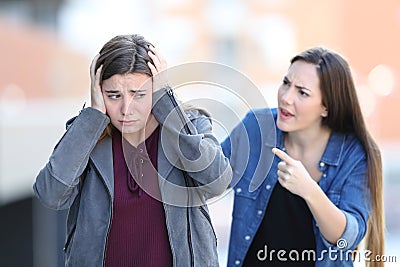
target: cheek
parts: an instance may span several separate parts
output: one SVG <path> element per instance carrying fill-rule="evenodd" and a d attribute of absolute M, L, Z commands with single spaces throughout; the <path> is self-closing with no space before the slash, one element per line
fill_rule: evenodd
<path fill-rule="evenodd" d="M 147 115 L 151 113 L 152 107 L 152 99 L 151 97 L 147 97 L 143 99 L 138 103 L 136 103 L 136 107 L 139 112 L 144 115 Z"/>
<path fill-rule="evenodd" d="M 104 102 L 106 109 L 107 114 L 110 118 L 112 120 L 117 117 L 120 112 L 120 108 L 118 104 L 118 101 L 112 101 L 109 99 L 105 97 L 104 100 Z"/>
<path fill-rule="evenodd" d="M 110 99 L 104 98 L 104 103 L 108 114 L 109 113 L 114 113 L 117 108 L 118 108 L 117 105 L 116 101 L 111 101 Z"/>
<path fill-rule="evenodd" d="M 280 86 L 277 93 L 277 97 L 278 103 L 279 103 L 282 97 L 283 91 L 282 87 Z"/>

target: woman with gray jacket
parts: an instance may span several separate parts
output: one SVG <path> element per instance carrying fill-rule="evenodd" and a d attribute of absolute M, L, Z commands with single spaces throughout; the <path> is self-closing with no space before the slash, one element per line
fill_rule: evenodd
<path fill-rule="evenodd" d="M 78 116 L 67 122 L 67 130 L 56 146 L 48 162 L 38 175 L 33 187 L 35 194 L 45 206 L 56 210 L 69 209 L 67 221 L 67 235 L 65 249 L 66 266 L 218 266 L 215 234 L 205 201 L 224 192 L 231 179 L 231 169 L 213 133 L 210 119 L 205 112 L 193 108 L 184 110 L 179 106 L 171 88 L 166 84 L 166 61 L 152 45 L 139 35 L 124 35 L 114 37 L 104 45 L 100 52 L 93 60 L 91 67 L 91 107 L 84 108 Z"/>

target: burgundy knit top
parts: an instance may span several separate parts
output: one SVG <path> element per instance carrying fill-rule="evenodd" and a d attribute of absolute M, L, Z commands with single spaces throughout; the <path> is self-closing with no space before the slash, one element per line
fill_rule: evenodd
<path fill-rule="evenodd" d="M 108 236 L 105 259 L 105 266 L 110 267 L 118 266 L 119 267 L 138 266 L 142 267 L 151 266 L 172 266 L 172 256 L 169 242 L 163 205 L 159 200 L 153 198 L 152 195 L 159 191 L 157 175 L 157 157 L 159 133 L 159 126 L 146 140 L 135 148 L 122 138 L 121 134 L 118 130 L 114 129 L 112 133 L 112 141 L 114 172 L 114 196 L 112 222 Z"/>

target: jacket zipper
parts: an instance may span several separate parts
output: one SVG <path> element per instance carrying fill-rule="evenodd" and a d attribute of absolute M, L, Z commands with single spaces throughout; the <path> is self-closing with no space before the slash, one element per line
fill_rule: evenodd
<path fill-rule="evenodd" d="M 190 218 L 189 197 L 189 193 L 188 195 L 186 211 L 187 231 L 187 236 L 189 249 L 190 257 L 190 267 L 194 267 L 194 254 L 192 240 L 191 233 Z M 173 91 L 171 87 L 168 87 L 166 92 L 170 99 L 172 103 L 177 109 L 178 116 L 179 116 L 183 124 L 185 130 L 187 134 L 190 134 L 190 130 L 186 123 L 184 117 L 179 108 L 179 106 L 174 96 Z M 187 188 L 189 188 L 189 183 L 188 178 L 186 173 L 183 169 L 182 171 L 184 176 L 185 183 Z"/>
<path fill-rule="evenodd" d="M 190 257 L 190 266 L 193 267 L 194 267 L 194 254 L 192 242 L 191 233 L 190 217 L 189 198 L 189 191 L 188 189 L 187 202 L 186 211 L 187 229 L 187 236 L 189 249 Z M 185 183 L 187 188 L 189 188 L 189 183 L 188 178 L 185 172 L 186 171 L 182 171 L 184 176 Z"/>
<path fill-rule="evenodd" d="M 194 254 L 192 242 L 191 237 L 190 217 L 189 214 L 189 207 L 187 207 L 187 213 L 186 211 L 187 217 L 187 224 L 188 232 L 187 230 L 188 242 L 190 254 L 190 266 L 194 267 Z"/>
<path fill-rule="evenodd" d="M 168 87 L 167 91 L 166 91 L 170 99 L 174 106 L 178 108 L 177 112 L 182 122 L 184 127 L 187 134 L 191 134 L 191 132 L 184 118 L 184 116 L 180 111 L 179 106 L 174 96 L 173 91 L 171 87 Z"/>
<path fill-rule="evenodd" d="M 199 208 L 203 215 L 204 215 L 208 222 L 209 223 L 214 235 L 216 243 L 216 247 L 217 245 L 217 237 L 211 221 L 211 219 L 208 213 L 203 206 L 199 206 Z"/>
<path fill-rule="evenodd" d="M 68 236 L 67 240 L 63 249 L 64 251 L 65 253 L 66 251 L 67 250 L 72 239 L 73 234 L 74 235 L 76 228 L 76 222 L 70 233 Z"/>

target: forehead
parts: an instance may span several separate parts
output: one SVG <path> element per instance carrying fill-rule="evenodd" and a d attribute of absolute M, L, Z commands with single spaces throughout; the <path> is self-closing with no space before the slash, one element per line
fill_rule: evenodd
<path fill-rule="evenodd" d="M 307 85 L 311 87 L 310 89 L 315 87 L 319 88 L 319 79 L 317 71 L 317 66 L 314 64 L 306 62 L 307 61 L 298 60 L 293 63 L 289 68 L 287 74 L 288 79 L 291 81 L 295 83 L 301 83 L 302 86 L 306 86 L 307 88 Z"/>
<path fill-rule="evenodd" d="M 141 88 L 142 89 L 148 89 L 151 84 L 151 80 L 149 75 L 142 73 L 130 73 L 126 74 L 116 74 L 107 79 L 102 82 L 102 87 L 108 89 L 106 88 L 115 89 L 125 89 L 123 88 L 137 89 Z"/>

